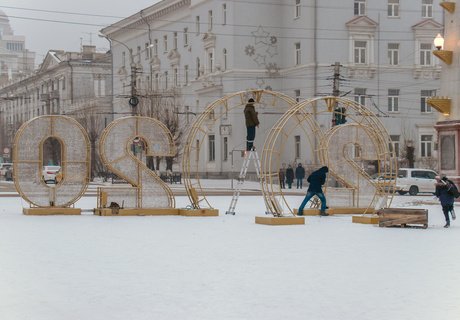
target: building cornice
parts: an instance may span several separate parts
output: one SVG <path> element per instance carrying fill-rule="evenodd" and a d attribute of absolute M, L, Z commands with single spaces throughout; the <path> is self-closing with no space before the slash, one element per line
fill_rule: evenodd
<path fill-rule="evenodd" d="M 146 24 L 146 22 L 153 22 L 158 20 L 165 16 L 170 14 L 181 8 L 190 6 L 192 0 L 163 0 L 158 3 L 124 19 L 113 24 L 99 31 L 110 38 L 115 38 L 119 35 L 124 33 L 128 30 L 134 30 Z"/>

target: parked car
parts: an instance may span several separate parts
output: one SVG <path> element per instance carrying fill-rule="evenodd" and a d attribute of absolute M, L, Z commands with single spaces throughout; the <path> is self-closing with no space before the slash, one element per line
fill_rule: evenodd
<path fill-rule="evenodd" d="M 11 169 L 13 168 L 13 164 L 11 163 L 0 163 L 0 175 L 1 177 L 5 177 L 5 174 L 7 170 L 7 168 L 11 168 Z"/>
<path fill-rule="evenodd" d="M 57 176 L 60 172 L 61 168 L 60 166 L 49 165 L 51 166 L 43 166 L 42 172 L 42 176 L 45 183 L 50 184 L 48 183 L 53 183 L 55 184 L 60 181 L 57 180 Z"/>
<path fill-rule="evenodd" d="M 385 175 L 377 173 L 371 176 L 372 180 L 376 185 L 377 186 L 381 188 L 385 191 L 389 191 L 392 192 L 397 191 L 396 184 L 396 174 L 390 175 Z"/>
<path fill-rule="evenodd" d="M 434 193 L 435 189 L 435 184 L 436 182 L 435 177 L 438 175 L 435 171 L 427 169 L 409 168 L 401 168 L 398 170 L 397 187 L 398 193 L 402 195 L 408 193 L 411 195 L 416 195 L 419 193 Z"/>

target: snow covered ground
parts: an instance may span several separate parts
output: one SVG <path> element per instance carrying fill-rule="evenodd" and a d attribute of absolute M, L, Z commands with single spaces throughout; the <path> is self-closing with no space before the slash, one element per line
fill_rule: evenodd
<path fill-rule="evenodd" d="M 307 217 L 305 226 L 268 226 L 254 224 L 254 216 L 264 215 L 263 199 L 258 196 L 244 196 L 239 199 L 235 216 L 224 215 L 232 197 L 209 197 L 210 201 L 220 210 L 220 217 L 101 217 L 88 214 L 81 216 L 23 216 L 21 208 L 27 204 L 17 197 L 0 197 L 0 320 L 67 320 L 238 319 L 400 320 L 445 320 L 458 319 L 460 314 L 460 257 L 457 246 L 460 242 L 460 221 L 454 221 L 450 229 L 445 229 L 441 208 L 432 196 L 396 196 L 392 206 L 425 208 L 429 209 L 429 229 L 380 228 L 376 226 L 353 224 L 350 216 Z M 96 197 L 84 197 L 76 205 L 82 208 L 94 208 Z M 186 197 L 177 197 L 177 207 L 188 205 Z M 290 196 L 290 202 L 301 203 L 302 196 Z"/>

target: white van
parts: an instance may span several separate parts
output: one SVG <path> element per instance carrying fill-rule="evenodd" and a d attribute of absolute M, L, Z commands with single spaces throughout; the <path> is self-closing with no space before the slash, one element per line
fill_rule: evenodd
<path fill-rule="evenodd" d="M 436 182 L 435 177 L 438 175 L 435 171 L 427 169 L 409 168 L 399 168 L 398 173 L 396 184 L 396 188 L 399 194 L 403 195 L 407 193 L 411 195 L 416 195 L 419 193 L 435 193 L 435 184 Z"/>
<path fill-rule="evenodd" d="M 5 176 L 6 170 L 9 168 L 13 169 L 13 163 L 0 163 L 0 177 L 4 178 Z"/>

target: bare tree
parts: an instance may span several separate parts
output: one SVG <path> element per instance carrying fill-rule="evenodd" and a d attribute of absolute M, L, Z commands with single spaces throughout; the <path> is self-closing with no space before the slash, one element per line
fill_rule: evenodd
<path fill-rule="evenodd" d="M 104 167 L 98 152 L 97 151 L 97 143 L 101 134 L 105 127 L 105 117 L 103 113 L 97 111 L 97 108 L 90 108 L 79 111 L 76 115 L 75 113 L 75 117 L 80 124 L 86 129 L 90 141 L 91 149 L 91 180 L 101 172 L 105 172 Z"/>
<path fill-rule="evenodd" d="M 162 122 L 170 131 L 173 137 L 176 148 L 176 153 L 174 156 L 165 158 L 166 164 L 166 170 L 172 170 L 174 159 L 176 159 L 180 152 L 182 136 L 184 132 L 178 117 L 177 93 L 173 91 L 170 92 L 148 95 L 148 99 L 141 99 L 141 102 L 138 107 L 139 115 L 154 118 Z M 147 166 L 158 171 L 160 168 L 161 157 L 156 157 L 155 166 L 152 159 L 150 156 L 147 160 Z"/>

